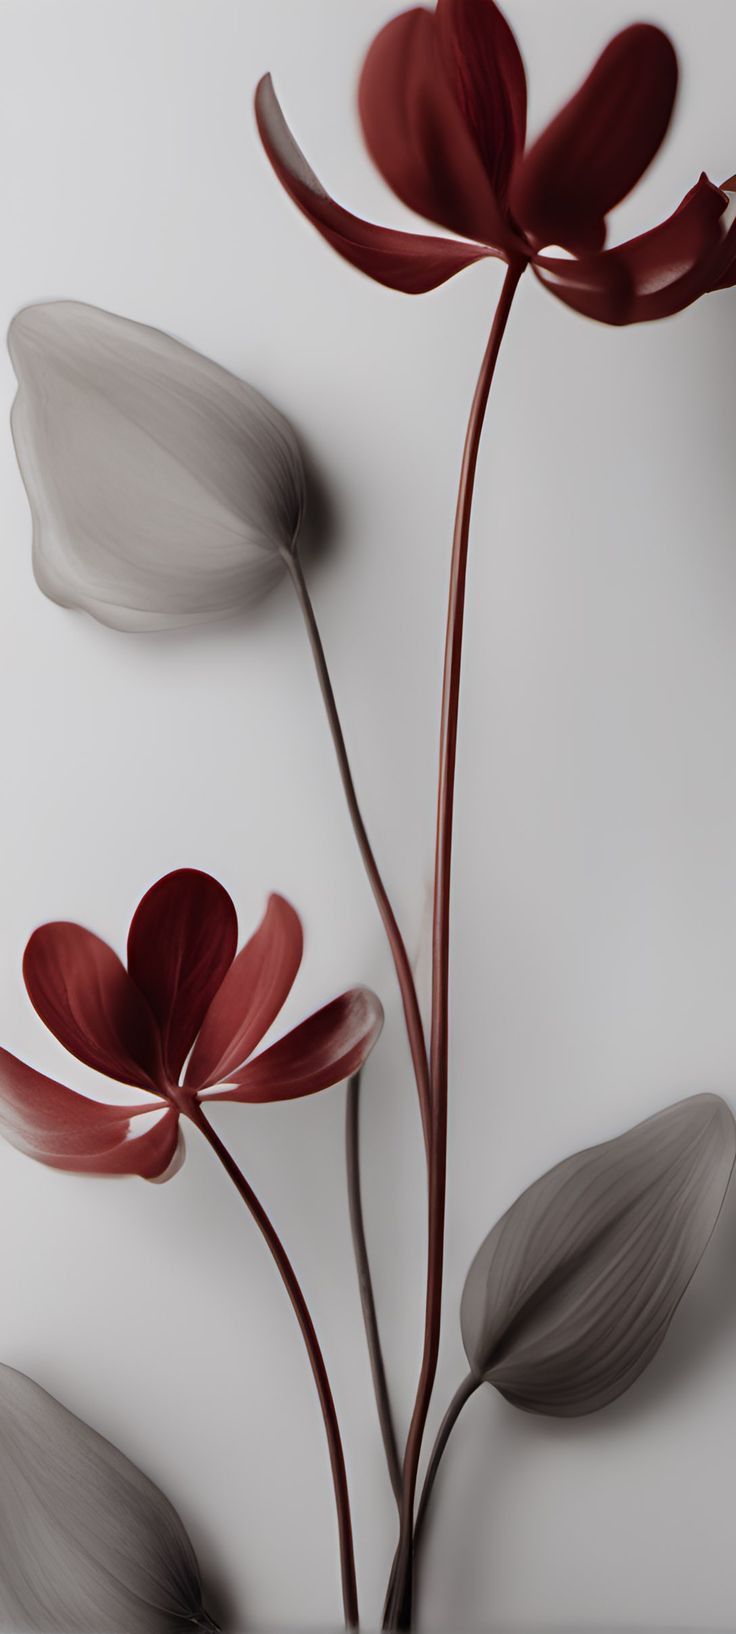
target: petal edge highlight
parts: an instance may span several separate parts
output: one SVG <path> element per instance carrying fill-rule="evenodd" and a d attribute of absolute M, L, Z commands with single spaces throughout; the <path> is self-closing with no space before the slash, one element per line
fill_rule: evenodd
<path fill-rule="evenodd" d="M 377 997 L 367 988 L 355 988 L 339 996 L 308 1018 L 250 1062 L 232 1078 L 233 1088 L 201 1096 L 202 1100 L 221 1100 L 256 1103 L 293 1099 L 320 1091 L 344 1080 L 362 1066 L 380 1034 L 383 1022 L 383 1009 Z"/>
<path fill-rule="evenodd" d="M 117 1106 L 91 1100 L 33 1069 L 5 1050 L 0 1048 L 0 1134 L 22 1153 L 48 1166 L 72 1172 L 105 1175 L 137 1175 L 148 1180 L 165 1176 L 177 1150 L 178 1114 L 163 1101 L 153 1105 Z M 132 1119 L 159 1111 L 160 1116 L 138 1135 L 132 1125 Z"/>
<path fill-rule="evenodd" d="M 264 76 L 257 87 L 255 99 L 256 118 L 261 139 L 275 173 L 292 200 L 327 242 L 346 260 L 380 284 L 410 294 L 424 293 L 437 287 L 470 264 L 495 253 L 485 245 L 404 232 L 368 223 L 337 204 L 325 191 L 292 136 L 275 93 L 270 75 Z"/>
<path fill-rule="evenodd" d="M 736 235 L 732 222 L 736 202 L 703 175 L 669 218 L 648 232 L 597 255 L 573 260 L 537 255 L 532 264 L 536 276 L 552 294 L 581 314 L 609 324 L 625 325 L 674 316 L 714 287 L 736 254 Z"/>
<path fill-rule="evenodd" d="M 236 957 L 211 1003 L 194 1047 L 185 1080 L 187 1086 L 199 1090 L 224 1081 L 247 1060 L 279 1013 L 293 985 L 302 957 L 303 935 L 299 917 L 289 903 L 277 894 L 270 896 L 261 925 Z"/>

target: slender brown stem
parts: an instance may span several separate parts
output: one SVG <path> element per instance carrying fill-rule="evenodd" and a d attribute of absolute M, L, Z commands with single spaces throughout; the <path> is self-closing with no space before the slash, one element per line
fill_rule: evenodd
<path fill-rule="evenodd" d="M 304 1341 L 319 1397 L 327 1437 L 337 1511 L 345 1624 L 346 1628 L 357 1628 L 359 1620 L 354 1551 L 349 1496 L 344 1458 L 336 1410 L 322 1353 L 304 1295 L 283 1245 L 263 1207 L 233 1158 L 208 1121 L 199 1103 L 195 1102 L 188 1114 L 214 1151 L 244 1201 L 267 1244 L 291 1301 Z"/>
<path fill-rule="evenodd" d="M 470 410 L 463 455 L 455 519 L 450 577 L 441 718 L 434 893 L 432 1010 L 430 1036 L 430 1100 L 431 1108 L 428 1212 L 428 1257 L 424 1347 L 419 1383 L 405 1451 L 399 1547 L 395 1573 L 385 1609 L 385 1628 L 408 1628 L 411 1618 L 414 1503 L 421 1447 L 436 1371 L 440 1340 L 443 1275 L 447 1124 L 449 939 L 451 857 L 462 644 L 470 519 L 479 445 L 490 388 L 517 284 L 524 268 L 523 263 L 507 269 Z"/>
<path fill-rule="evenodd" d="M 416 1515 L 414 1530 L 414 1573 L 415 1581 L 420 1557 L 419 1553 L 421 1537 L 434 1484 L 441 1460 L 452 1430 L 464 1406 L 479 1386 L 481 1381 L 469 1374 L 459 1387 L 452 1399 L 440 1425 L 426 1471 Z M 398 1555 L 395 1561 L 389 1588 L 389 1594 L 393 1585 L 398 1564 Z"/>
<path fill-rule="evenodd" d="M 398 1505 L 401 1497 L 401 1466 L 378 1326 L 363 1215 L 360 1176 L 360 1141 L 359 1126 L 361 1073 L 357 1072 L 349 1079 L 346 1103 L 346 1161 L 350 1222 L 365 1331 L 380 1427 L 391 1485 Z"/>
<path fill-rule="evenodd" d="M 409 956 L 374 855 L 360 810 L 325 654 L 306 582 L 296 552 L 286 552 L 285 557 L 303 614 L 335 749 L 349 813 L 365 868 L 388 939 L 400 989 L 421 1114 L 425 1145 L 428 1152 L 430 1137 L 430 1103 L 429 1070 L 425 1035 Z"/>
<path fill-rule="evenodd" d="M 463 1408 L 479 1387 L 482 1381 L 470 1373 L 462 1382 L 455 1393 L 440 1424 L 425 1475 L 416 1515 L 414 1534 L 415 1570 L 417 1565 L 420 1540 L 434 1484 L 442 1457 L 451 1433 Z"/>

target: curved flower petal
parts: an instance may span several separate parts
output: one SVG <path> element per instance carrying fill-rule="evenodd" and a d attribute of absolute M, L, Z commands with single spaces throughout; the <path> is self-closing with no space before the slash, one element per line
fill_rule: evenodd
<path fill-rule="evenodd" d="M 363 221 L 338 205 L 325 191 L 298 147 L 287 125 L 273 88 L 271 78 L 268 74 L 260 82 L 256 90 L 255 109 L 259 132 L 268 157 L 283 187 L 302 212 L 340 255 L 378 282 L 410 294 L 424 293 L 436 287 L 470 264 L 495 252 L 486 246 L 397 231 Z"/>
<path fill-rule="evenodd" d="M 482 159 L 496 199 L 505 204 L 515 159 L 523 152 L 526 132 L 527 93 L 523 61 L 513 32 L 494 0 L 438 0 L 436 17 L 445 64 L 458 102 Z"/>
<path fill-rule="evenodd" d="M 502 245 L 509 235 L 482 160 L 444 67 L 438 35 L 437 15 L 418 6 L 392 19 L 377 35 L 366 56 L 359 84 L 359 110 L 368 151 L 389 186 L 410 208 L 450 230 L 487 244 Z"/>
<path fill-rule="evenodd" d="M 89 1066 L 118 1081 L 156 1092 L 160 1079 L 160 1049 L 156 1027 L 151 1012 L 114 951 L 96 935 L 72 922 L 53 922 L 36 929 L 27 944 L 23 964 L 24 979 L 31 1002 L 45 1024 L 70 1053 Z"/>
<path fill-rule="evenodd" d="M 598 255 L 569 261 L 558 257 L 536 256 L 533 263 L 535 273 L 547 289 L 578 312 L 609 324 L 629 324 L 667 317 L 682 310 L 713 287 L 736 256 L 736 235 L 732 222 L 735 204 L 703 175 L 670 218 L 648 232 Z"/>
<path fill-rule="evenodd" d="M 214 1625 L 203 1608 L 199 1567 L 188 1536 L 176 1511 L 161 1491 L 115 1447 L 26 1376 L 2 1364 L 0 1376 L 0 1625 L 21 1634 L 43 1634 L 51 1628 L 81 1634 L 93 1629 L 100 1634 L 173 1634 L 184 1629 L 214 1630 Z"/>
<path fill-rule="evenodd" d="M 7 1051 L 0 1048 L 0 1134 L 21 1152 L 53 1168 L 104 1175 L 136 1175 L 150 1180 L 167 1176 L 177 1156 L 178 1113 L 160 1100 L 156 1106 L 112 1106 L 87 1098 L 31 1068 Z M 138 1125 L 132 1121 L 143 1116 L 146 1122 Z"/>
<path fill-rule="evenodd" d="M 295 543 L 305 502 L 305 478 L 299 449 L 289 423 L 253 388 L 165 333 L 81 303 L 62 301 L 25 308 L 12 321 L 7 342 L 20 387 L 11 416 L 15 446 L 33 517 L 33 566 L 41 590 L 62 605 L 82 608 L 107 625 L 124 630 L 153 630 L 226 618 L 258 601 L 285 572 L 283 553 Z"/>
<path fill-rule="evenodd" d="M 128 966 L 131 977 L 148 1002 L 160 1028 L 164 1065 L 171 1079 L 176 1081 L 209 1007 L 234 958 L 237 946 L 237 915 L 228 892 L 210 875 L 196 869 L 181 869 L 164 876 L 143 896 L 131 923 L 128 940 Z"/>
<path fill-rule="evenodd" d="M 175 1141 L 173 1141 L 173 1133 L 170 1126 L 166 1129 L 166 1141 L 170 1154 L 167 1164 L 157 1173 L 148 1174 L 142 1177 L 152 1183 L 162 1184 L 168 1181 L 178 1174 L 186 1159 L 186 1144 L 180 1119 L 178 1121 Z M 162 1129 L 162 1149 L 164 1143 Z"/>
<path fill-rule="evenodd" d="M 722 241 L 711 276 L 710 290 L 718 290 L 732 287 L 736 281 L 736 231 L 733 226 L 736 216 L 736 175 L 721 184 L 720 191 L 725 195 L 727 202 L 727 209 L 724 213 L 725 228 Z"/>
<path fill-rule="evenodd" d="M 231 1078 L 235 1088 L 201 1096 L 202 1100 L 224 1100 L 255 1103 L 292 1099 L 317 1092 L 341 1081 L 359 1069 L 375 1044 L 383 1025 L 383 1009 L 377 997 L 366 988 L 355 988 L 333 1000 L 248 1064 Z"/>
<path fill-rule="evenodd" d="M 653 25 L 635 24 L 618 34 L 605 48 L 582 87 L 555 117 L 520 162 L 512 181 L 510 200 L 516 218 L 538 245 L 559 244 L 573 251 L 595 250 L 605 242 L 605 215 L 631 191 L 659 149 L 670 121 L 677 87 L 677 58 L 669 38 Z"/>
<path fill-rule="evenodd" d="M 257 931 L 236 957 L 211 1003 L 194 1047 L 185 1079 L 188 1088 L 201 1089 L 225 1081 L 252 1053 L 278 1015 L 290 991 L 301 961 L 303 945 L 302 927 L 298 915 L 284 898 L 274 893 L 269 899 L 265 915 Z"/>
<path fill-rule="evenodd" d="M 736 1158 L 736 1125 L 728 1106 L 715 1095 L 699 1095 L 676 1104 L 619 1137 L 564 1160 L 525 1191 L 495 1226 L 472 1263 L 462 1298 L 461 1321 L 464 1345 L 475 1376 L 489 1381 L 514 1404 L 533 1412 L 572 1417 L 598 1409 L 624 1392 L 644 1370 L 662 1342 L 675 1311 L 701 1259 L 717 1221 Z"/>

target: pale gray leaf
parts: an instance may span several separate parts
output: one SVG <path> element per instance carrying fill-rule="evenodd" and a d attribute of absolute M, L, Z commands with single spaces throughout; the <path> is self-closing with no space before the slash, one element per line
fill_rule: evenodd
<path fill-rule="evenodd" d="M 299 449 L 289 423 L 256 390 L 200 354 L 158 330 L 81 303 L 60 301 L 23 308 L 10 325 L 8 345 L 20 386 L 11 415 L 15 447 L 33 516 L 33 568 L 41 590 L 62 605 L 82 608 L 104 623 L 125 630 L 149 630 L 199 623 L 230 616 L 258 601 L 284 573 L 284 552 L 294 549 L 305 505 L 305 477 Z"/>
<path fill-rule="evenodd" d="M 736 1157 L 736 1123 L 727 1105 L 715 1095 L 699 1095 L 678 1103 L 617 1138 L 579 1153 L 555 1166 L 520 1196 L 488 1235 L 469 1270 L 461 1303 L 462 1339 L 475 1377 L 488 1380 L 516 1405 L 535 1412 L 564 1416 L 583 1414 L 604 1406 L 628 1388 L 652 1359 L 708 1243 L 722 1205 Z"/>
<path fill-rule="evenodd" d="M 10 1634 L 140 1634 L 182 1634 L 186 1628 L 214 1628 L 203 1608 L 199 1569 L 191 1543 L 175 1510 L 161 1492 L 122 1453 L 24 1374 L 0 1364 L 0 1628 Z"/>

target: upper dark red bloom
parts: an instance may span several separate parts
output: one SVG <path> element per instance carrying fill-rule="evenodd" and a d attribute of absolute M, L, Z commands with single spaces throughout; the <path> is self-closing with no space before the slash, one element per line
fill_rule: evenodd
<path fill-rule="evenodd" d="M 281 1010 L 297 974 L 302 954 L 302 929 L 297 913 L 281 896 L 271 895 L 261 925 L 237 955 L 238 922 L 231 897 L 214 878 L 197 870 L 183 869 L 165 876 L 145 894 L 129 926 L 127 970 L 110 946 L 76 923 L 46 923 L 32 934 L 24 956 L 24 977 L 31 1002 L 51 1032 L 79 1060 L 116 1081 L 149 1092 L 155 1101 L 122 1106 L 92 1100 L 37 1072 L 0 1049 L 0 1133 L 27 1154 L 56 1168 L 105 1174 L 136 1174 L 152 1180 L 173 1173 L 180 1146 L 179 1119 L 202 1100 L 265 1102 L 301 1097 L 337 1083 L 361 1067 L 381 1030 L 383 1009 L 369 990 L 358 987 L 340 995 L 257 1056 L 253 1052 Z"/>
<path fill-rule="evenodd" d="M 338 252 L 377 281 L 412 294 L 430 290 L 472 262 L 491 254 L 518 266 L 530 262 L 543 285 L 577 311 L 609 323 L 629 323 L 671 315 L 707 291 L 736 281 L 736 233 L 732 228 L 732 193 L 702 177 L 670 218 L 650 232 L 606 251 L 606 216 L 634 187 L 661 146 L 670 120 L 677 87 L 677 60 L 670 39 L 656 26 L 635 23 L 610 41 L 581 87 L 535 141 L 526 149 L 526 78 L 514 34 L 493 0 L 438 0 L 434 10 L 417 7 L 398 15 L 381 30 L 368 51 L 359 83 L 359 109 L 368 150 L 390 187 L 409 207 L 461 238 L 431 237 L 384 228 L 361 220 L 338 205 L 321 186 L 287 128 L 269 76 L 261 81 L 255 97 L 260 134 L 276 173 L 295 202 Z M 553 245 L 569 254 L 543 253 Z"/>

